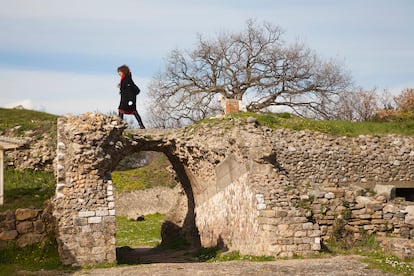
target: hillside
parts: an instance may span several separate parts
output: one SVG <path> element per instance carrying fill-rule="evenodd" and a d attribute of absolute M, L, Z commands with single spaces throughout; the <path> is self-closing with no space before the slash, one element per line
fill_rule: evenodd
<path fill-rule="evenodd" d="M 56 137 L 56 128 L 57 120 L 58 116 L 47 113 L 32 110 L 20 109 L 12 109 L 0 108 L 0 135 L 17 136 L 25 136 L 42 135 L 45 133 L 49 133 L 52 137 Z"/>
<path fill-rule="evenodd" d="M 0 135 L 10 137 L 18 137 L 25 140 L 27 143 L 25 147 L 21 149 L 6 152 L 5 161 L 8 166 L 21 170 L 26 169 L 45 170 L 53 173 L 53 161 L 55 156 L 56 142 L 56 129 L 58 116 L 42 112 L 22 109 L 8 109 L 0 108 Z"/>
<path fill-rule="evenodd" d="M 274 129 L 279 128 L 285 128 L 299 131 L 302 130 L 309 130 L 324 133 L 335 136 L 342 136 L 355 137 L 359 135 L 369 135 L 378 136 L 390 134 L 397 134 L 405 136 L 414 136 L 414 120 L 391 122 L 378 122 L 374 121 L 358 122 L 328 120 L 318 120 L 303 118 L 287 113 L 266 114 L 266 113 L 259 114 L 247 112 L 239 113 L 228 115 L 223 120 L 222 118 L 218 119 L 214 118 L 201 121 L 188 127 L 195 127 L 201 123 L 216 124 L 225 124 L 226 121 L 235 118 L 243 118 L 254 117 L 260 125 Z"/>

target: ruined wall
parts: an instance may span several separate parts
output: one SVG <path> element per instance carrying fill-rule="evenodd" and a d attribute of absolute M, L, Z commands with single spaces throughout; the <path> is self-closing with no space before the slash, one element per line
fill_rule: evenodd
<path fill-rule="evenodd" d="M 15 211 L 9 210 L 0 212 L 0 249 L 3 242 L 4 243 L 13 243 L 19 247 L 24 247 L 29 245 L 42 243 L 47 239 L 49 234 L 53 232 L 52 225 L 53 227 L 50 208 L 46 208 L 44 209 L 16 209 Z"/>
<path fill-rule="evenodd" d="M 111 174 L 113 163 L 117 159 L 116 152 L 123 145 L 119 138 L 126 125 L 117 120 L 104 115 L 87 113 L 77 117 L 63 117 L 58 120 L 57 170 L 56 174 L 57 180 L 56 195 L 53 201 L 54 209 L 53 215 L 56 219 L 57 236 L 60 258 L 64 264 L 79 265 L 89 265 L 116 262 L 115 233 L 115 207 Z"/>
<path fill-rule="evenodd" d="M 410 203 L 397 204 L 384 196 L 378 196 L 363 187 L 373 188 L 378 184 L 402 184 L 414 187 L 414 138 L 395 135 L 380 137 L 362 136 L 353 138 L 345 137 L 334 137 L 317 132 L 280 129 L 274 130 L 258 126 L 256 121 L 251 118 L 247 120 L 237 120 L 193 126 L 187 129 L 180 136 L 176 134 L 177 153 L 194 176 L 193 186 L 196 205 L 196 223 L 203 247 L 223 244 L 233 250 L 238 250 L 246 254 L 283 256 L 308 255 L 319 251 L 323 240 L 337 234 L 357 239 L 372 233 L 385 234 L 397 237 L 413 238 L 413 224 Z M 220 167 L 225 167 L 224 172 L 220 172 Z"/>
<path fill-rule="evenodd" d="M 176 130 L 139 130 L 121 138 L 125 125 L 115 118 L 97 114 L 86 114 L 79 116 L 60 119 L 58 128 L 57 175 L 58 183 L 54 202 L 57 221 L 59 250 L 64 263 L 79 265 L 115 262 L 115 213 L 112 182 L 110 172 L 123 156 L 146 150 L 162 152 L 166 154 L 176 172 L 187 197 L 187 210 L 167 215 L 169 228 L 189 233 L 197 229 L 201 246 L 219 246 L 239 251 L 243 254 L 283 256 L 308 255 L 320 251 L 322 240 L 335 234 L 337 223 L 355 238 L 364 233 L 385 233 L 408 239 L 413 239 L 413 210 L 411 203 L 395 204 L 388 199 L 359 188 L 351 188 L 356 185 L 395 184 L 414 185 L 414 138 L 392 135 L 381 137 L 360 136 L 356 138 L 334 137 L 310 131 L 274 130 L 259 125 L 254 118 L 214 121 Z"/>

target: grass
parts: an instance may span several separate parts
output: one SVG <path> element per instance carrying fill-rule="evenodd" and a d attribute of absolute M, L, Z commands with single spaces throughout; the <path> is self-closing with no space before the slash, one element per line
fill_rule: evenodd
<path fill-rule="evenodd" d="M 55 181 L 54 174 L 50 172 L 30 170 L 29 169 L 21 171 L 10 168 L 6 168 L 4 171 L 4 205 L 0 207 L 0 212 L 8 209 L 27 208 L 42 208 L 45 201 L 49 199 L 53 196 L 55 188 Z"/>
<path fill-rule="evenodd" d="M 52 239 L 50 239 L 39 245 L 33 245 L 22 248 L 20 248 L 10 243 L 0 247 L 0 275 L 16 275 L 18 271 L 26 270 L 29 271 L 54 270 L 59 270 L 60 272 L 72 270 L 70 268 L 63 265 L 60 261 L 58 254 L 56 242 Z M 55 273 L 58 275 L 62 273 Z"/>
<path fill-rule="evenodd" d="M 414 270 L 413 259 L 402 260 L 392 255 L 385 253 L 381 248 L 374 235 L 369 235 L 362 240 L 355 243 L 351 246 L 340 240 L 330 239 L 324 245 L 324 249 L 319 256 L 344 255 L 354 254 L 364 256 L 362 261 L 369 264 L 369 268 L 376 269 L 386 272 L 404 275 L 414 275 Z"/>
<path fill-rule="evenodd" d="M 197 259 L 202 262 L 221 262 L 239 260 L 258 262 L 272 261 L 276 259 L 272 256 L 260 256 L 246 255 L 242 255 L 237 251 L 224 252 L 223 250 L 217 247 L 212 247 L 208 248 L 201 248 L 196 254 Z"/>
<path fill-rule="evenodd" d="M 15 128 L 15 135 L 20 136 L 24 134 L 24 132 L 29 131 L 29 130 L 36 134 L 43 133 L 49 133 L 52 137 L 56 137 L 57 129 L 57 120 L 58 116 L 42 112 L 31 110 L 9 109 L 4 108 L 0 108 L 0 131 L 9 130 L 7 129 Z"/>
<path fill-rule="evenodd" d="M 116 217 L 116 230 L 116 246 L 119 247 L 125 246 L 136 247 L 153 247 L 158 246 L 161 242 L 161 227 L 164 219 L 164 215 L 157 213 L 156 214 L 146 215 L 144 221 L 131 221 L 124 217 Z"/>
<path fill-rule="evenodd" d="M 126 192 L 151 188 L 156 186 L 175 187 L 177 183 L 174 177 L 174 175 L 167 171 L 167 167 L 170 166 L 170 162 L 166 156 L 162 154 L 147 165 L 139 168 L 129 170 L 119 171 L 112 171 L 112 179 L 117 192 L 117 193 Z"/>
<path fill-rule="evenodd" d="M 259 114 L 248 112 L 242 112 L 225 116 L 225 120 L 229 121 L 237 118 L 245 120 L 248 117 L 254 117 L 260 125 L 266 126 L 273 129 L 284 128 L 295 130 L 308 130 L 320 132 L 335 136 L 345 136 L 354 137 L 360 135 L 377 135 L 397 134 L 407 136 L 414 136 L 414 121 L 390 122 L 356 122 L 327 120 L 317 120 L 301 118 L 297 116 L 288 113 L 270 114 Z M 202 123 L 219 124 L 224 120 L 221 119 L 205 119 L 189 127 L 195 127 Z"/>

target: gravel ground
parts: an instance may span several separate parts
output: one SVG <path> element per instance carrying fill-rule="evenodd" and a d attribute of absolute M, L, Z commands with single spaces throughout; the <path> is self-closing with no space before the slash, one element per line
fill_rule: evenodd
<path fill-rule="evenodd" d="M 182 276 L 209 275 L 307 275 L 354 275 L 395 275 L 388 273 L 383 273 L 377 270 L 369 269 L 367 264 L 360 262 L 361 256 L 337 256 L 329 258 L 317 259 L 302 259 L 282 260 L 267 262 L 257 262 L 235 261 L 212 263 L 194 263 L 189 262 L 183 263 L 157 263 L 134 265 L 120 267 L 85 270 L 80 270 L 71 275 L 78 276 L 83 276 L 87 275 L 91 276 L 134 275 L 178 275 Z"/>

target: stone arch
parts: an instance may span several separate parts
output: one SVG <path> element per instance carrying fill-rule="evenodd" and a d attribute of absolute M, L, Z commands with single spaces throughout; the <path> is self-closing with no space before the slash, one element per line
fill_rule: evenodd
<path fill-rule="evenodd" d="M 366 229 L 365 212 L 384 209 L 388 213 L 378 217 L 375 213 L 368 227 L 372 232 L 385 231 L 383 223 L 388 223 L 397 207 L 363 195 L 356 185 L 396 181 L 407 184 L 407 188 L 412 187 L 414 162 L 413 138 L 397 136 L 375 137 L 364 136 L 355 138 L 333 137 L 315 132 L 280 129 L 275 130 L 259 126 L 255 120 L 224 120 L 219 124 L 204 123 L 177 130 L 139 130 L 135 132 L 123 133 L 127 126 L 117 117 L 89 113 L 78 116 L 58 118 L 57 175 L 56 195 L 53 203 L 60 257 L 64 264 L 77 265 L 90 265 L 116 262 L 115 233 L 115 204 L 111 176 L 111 172 L 122 157 L 129 152 L 153 150 L 164 152 L 172 163 L 194 208 L 187 214 L 186 224 L 195 226 L 176 229 L 176 233 L 196 237 L 197 228 L 200 236 L 199 241 L 202 247 L 221 246 L 250 255 L 268 255 L 284 257 L 313 254 L 321 250 L 321 240 L 329 237 L 333 231 L 332 227 L 339 202 L 349 202 L 349 206 L 367 206 L 365 210 L 360 209 L 364 217 L 351 217 L 349 224 L 356 237 Z M 404 209 L 390 226 L 403 237 L 412 238 L 413 213 L 414 207 L 404 205 Z M 329 212 L 332 219 L 328 219 L 323 212 Z M 322 210 L 321 205 L 330 205 L 326 210 Z M 378 158 L 365 158 L 374 155 Z M 360 227 L 353 227 L 363 222 Z"/>
<path fill-rule="evenodd" d="M 181 218 L 182 214 L 178 214 L 179 218 L 167 213 L 167 217 L 162 226 L 161 234 L 162 238 L 162 244 L 168 244 L 174 240 L 174 239 L 183 238 L 193 247 L 200 247 L 200 239 L 197 227 L 195 221 L 195 205 L 193 189 L 188 173 L 183 165 L 171 149 L 173 145 L 164 146 L 158 141 L 139 141 L 139 143 L 128 143 L 128 145 L 122 152 L 122 156 L 127 156 L 137 152 L 150 151 L 160 152 L 166 155 L 174 170 L 181 186 L 185 192 L 186 198 L 186 202 L 185 215 Z M 180 201 L 176 204 L 179 205 Z"/>
<path fill-rule="evenodd" d="M 56 221 L 56 234 L 60 258 L 65 265 L 90 265 L 116 262 L 116 248 L 115 241 L 116 228 L 114 190 L 112 185 L 111 174 L 123 156 L 140 151 L 157 151 L 166 154 L 178 176 L 188 199 L 187 206 L 188 210 L 181 228 L 172 221 L 167 222 L 163 227 L 163 240 L 167 241 L 175 235 L 183 236 L 194 246 L 200 246 L 200 240 L 195 222 L 194 197 L 190 178 L 184 166 L 174 152 L 174 145 L 171 141 L 153 140 L 147 130 L 137 137 L 139 138 L 128 139 L 122 135 L 127 125 L 117 118 L 106 116 L 102 114 L 93 114 L 87 113 L 76 117 L 62 117 L 58 119 L 58 137 L 56 175 L 57 183 L 55 196 L 53 200 L 54 214 Z"/>

